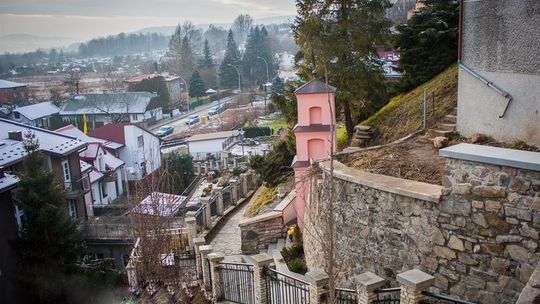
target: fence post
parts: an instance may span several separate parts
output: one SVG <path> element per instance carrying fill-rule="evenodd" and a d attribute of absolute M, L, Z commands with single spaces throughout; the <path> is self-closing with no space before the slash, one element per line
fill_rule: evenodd
<path fill-rule="evenodd" d="M 221 253 L 212 253 L 208 255 L 208 259 L 210 260 L 210 273 L 212 285 L 211 287 L 212 289 L 212 293 L 215 299 L 217 300 L 221 298 L 222 284 L 218 271 L 219 263 L 224 259 L 224 255 Z"/>
<path fill-rule="evenodd" d="M 239 198 L 238 199 L 237 190 L 237 181 L 236 179 L 232 179 L 230 180 L 231 192 L 231 205 L 236 205 Z"/>
<path fill-rule="evenodd" d="M 207 261 L 207 255 L 211 253 L 212 249 L 211 245 L 202 245 L 198 247 L 201 254 L 201 264 L 203 276 L 203 280 L 205 288 L 207 290 L 212 287 L 211 286 L 211 280 L 210 273 Z"/>
<path fill-rule="evenodd" d="M 204 167 L 204 174 L 207 174 L 209 172 L 208 169 L 208 163 L 206 160 L 203 165 Z"/>
<path fill-rule="evenodd" d="M 197 273 L 200 275 L 202 275 L 202 262 L 201 257 L 200 246 L 201 246 L 205 244 L 205 239 L 202 237 L 198 237 L 193 240 L 195 251 L 196 261 L 196 265 Z"/>
<path fill-rule="evenodd" d="M 264 268 L 273 262 L 273 257 L 266 253 L 255 255 L 251 257 L 253 259 L 254 263 L 253 271 L 254 275 L 254 283 L 255 303 L 259 303 L 263 304 L 268 303 L 267 284 L 267 279 L 264 273 Z"/>
<path fill-rule="evenodd" d="M 136 268 L 133 264 L 134 264 L 134 261 L 132 259 L 135 257 L 131 257 L 133 258 L 129 260 L 128 264 L 125 269 L 126 269 L 128 280 L 130 288 L 131 291 L 135 291 L 138 287 L 138 280 Z"/>
<path fill-rule="evenodd" d="M 202 171 L 201 173 L 201 163 L 199 162 L 195 163 L 197 164 L 196 168 L 197 166 L 197 174 L 200 175 L 201 175 Z"/>
<path fill-rule="evenodd" d="M 396 280 L 401 285 L 400 300 L 400 304 L 415 304 L 424 298 L 422 291 L 428 290 L 435 280 L 435 277 L 428 274 L 417 269 L 406 271 L 397 275 Z"/>
<path fill-rule="evenodd" d="M 208 197 L 202 197 L 200 198 L 203 208 L 204 206 L 204 210 L 205 224 L 205 228 L 208 229 L 211 227 L 211 217 L 210 198 Z"/>
<path fill-rule="evenodd" d="M 371 272 L 365 272 L 355 277 L 357 283 L 357 292 L 358 304 L 372 304 L 377 297 L 374 291 L 378 288 L 382 287 L 386 284 L 386 280 L 382 278 Z"/>
<path fill-rule="evenodd" d="M 326 304 L 326 297 L 328 293 L 328 289 L 329 277 L 327 273 L 321 268 L 317 268 L 305 274 L 305 275 L 308 280 L 309 284 L 309 304 Z"/>
<path fill-rule="evenodd" d="M 216 187 L 215 190 L 216 196 L 217 214 L 219 215 L 223 215 L 224 213 L 223 193 L 223 187 Z"/>
<path fill-rule="evenodd" d="M 246 196 L 248 191 L 249 191 L 248 186 L 248 175 L 247 173 L 243 173 L 241 174 L 242 188 L 242 197 L 244 197 Z"/>
<path fill-rule="evenodd" d="M 195 245 L 193 242 L 197 235 L 196 222 L 196 218 L 194 217 L 187 217 L 186 216 L 185 221 L 188 231 L 188 236 L 189 246 L 192 247 Z"/>

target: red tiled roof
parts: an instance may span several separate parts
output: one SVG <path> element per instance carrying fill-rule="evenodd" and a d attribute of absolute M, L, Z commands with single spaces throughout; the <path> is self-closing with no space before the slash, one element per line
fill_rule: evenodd
<path fill-rule="evenodd" d="M 115 142 L 120 143 L 125 145 L 125 137 L 124 126 L 127 124 L 121 123 L 116 123 L 112 124 L 108 124 L 101 127 L 90 132 L 89 133 L 90 136 L 99 138 Z"/>

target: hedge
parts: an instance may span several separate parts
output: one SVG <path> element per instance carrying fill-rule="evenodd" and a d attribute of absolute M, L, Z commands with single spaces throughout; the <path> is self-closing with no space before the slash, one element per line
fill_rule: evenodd
<path fill-rule="evenodd" d="M 269 127 L 247 127 L 242 129 L 245 131 L 244 136 L 244 137 L 249 138 L 251 138 L 263 136 L 270 136 L 272 131 L 271 130 Z"/>

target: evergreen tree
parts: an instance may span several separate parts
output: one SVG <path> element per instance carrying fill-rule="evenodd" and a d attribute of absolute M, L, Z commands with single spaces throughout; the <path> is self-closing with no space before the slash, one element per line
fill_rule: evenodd
<path fill-rule="evenodd" d="M 159 96 L 151 101 L 150 108 L 154 108 L 161 107 L 164 113 L 168 113 L 172 111 L 170 95 L 166 85 L 165 80 L 162 76 L 159 76 L 148 79 L 144 79 L 137 83 L 133 83 L 129 85 L 128 90 L 130 92 L 148 92 L 152 93 L 156 92 Z"/>
<path fill-rule="evenodd" d="M 195 59 L 188 36 L 186 34 L 182 40 L 182 45 L 180 55 L 180 75 L 188 76 L 192 74 L 195 69 Z"/>
<path fill-rule="evenodd" d="M 450 65 L 457 62 L 458 36 L 459 5 L 458 1 L 441 0 L 427 0 L 423 2 L 427 5 L 412 16 L 406 24 L 399 25 L 397 28 L 399 33 L 396 38 L 396 44 L 401 54 L 400 61 L 400 65 L 406 72 L 401 84 L 403 90 L 409 90 L 430 79 L 444 70 Z"/>
<path fill-rule="evenodd" d="M 219 79 L 221 87 L 228 88 L 234 88 L 238 87 L 238 76 L 237 72 L 234 68 L 229 66 L 229 64 L 239 67 L 240 61 L 240 53 L 238 49 L 237 45 L 234 39 L 231 29 L 228 34 L 227 41 L 227 46 L 223 61 L 222 62 L 219 69 Z"/>
<path fill-rule="evenodd" d="M 190 81 L 189 82 L 189 95 L 192 97 L 197 97 L 197 99 L 205 95 L 206 88 L 205 85 L 204 81 L 197 70 L 192 74 Z"/>
<path fill-rule="evenodd" d="M 278 94 L 282 94 L 284 93 L 285 85 L 282 78 L 278 76 L 279 77 L 275 77 L 272 82 L 272 91 Z"/>
<path fill-rule="evenodd" d="M 205 40 L 203 52 L 203 57 L 199 65 L 200 74 L 204 81 L 204 83 L 211 87 L 216 87 L 217 83 L 217 75 L 210 48 L 208 40 Z"/>
<path fill-rule="evenodd" d="M 182 153 L 175 152 L 171 152 L 164 155 L 164 160 L 168 169 L 168 173 L 170 174 L 171 182 L 171 193 L 176 194 L 181 194 L 190 184 L 194 178 L 193 159 L 191 155 Z"/>
<path fill-rule="evenodd" d="M 212 68 L 214 65 L 210 48 L 209 44 L 208 39 L 205 39 L 203 53 L 203 57 L 199 65 L 200 68 Z"/>
<path fill-rule="evenodd" d="M 251 32 L 248 38 L 242 62 L 244 79 L 250 85 L 259 85 L 267 82 L 266 64 L 268 64 L 269 79 L 273 76 L 273 63 L 268 44 L 268 34 L 263 26 L 261 30 L 257 25 Z"/>
<path fill-rule="evenodd" d="M 367 117 L 380 107 L 386 99 L 386 88 L 381 67 L 376 55 L 376 46 L 384 44 L 389 33 L 390 22 L 385 17 L 386 9 L 391 6 L 388 0 L 375 1 L 367 0 L 324 1 L 314 0 L 297 0 L 298 16 L 293 27 L 295 39 L 300 48 L 297 58 L 297 62 L 301 62 L 300 67 L 305 78 L 312 78 L 311 72 L 315 70 L 318 78 L 324 79 L 326 74 L 331 85 L 338 87 L 337 101 L 338 111 L 342 109 L 348 134 L 352 135 L 355 124 Z"/>
<path fill-rule="evenodd" d="M 84 247 L 84 242 L 77 229 L 75 221 L 71 220 L 68 215 L 68 207 L 63 188 L 57 180 L 53 172 L 44 170 L 45 157 L 39 150 L 39 143 L 35 134 L 30 131 L 25 134 L 24 147 L 27 155 L 23 162 L 19 186 L 15 199 L 18 206 L 24 210 L 25 221 L 23 222 L 21 246 L 23 257 L 29 263 L 42 269 L 54 269 L 58 266 L 73 262 L 80 253 Z"/>

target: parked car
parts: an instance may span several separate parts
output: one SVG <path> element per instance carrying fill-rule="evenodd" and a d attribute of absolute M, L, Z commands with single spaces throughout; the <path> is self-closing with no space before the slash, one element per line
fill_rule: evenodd
<path fill-rule="evenodd" d="M 191 115 L 187 118 L 186 123 L 186 125 L 191 125 L 199 122 L 200 120 L 198 115 Z"/>
<path fill-rule="evenodd" d="M 222 111 L 221 110 L 219 106 L 214 106 L 209 109 L 208 114 L 210 116 L 218 114 Z"/>
<path fill-rule="evenodd" d="M 171 126 L 165 125 L 167 126 L 164 126 L 160 127 L 156 133 L 157 136 L 159 137 L 163 137 L 173 133 L 174 128 Z"/>

